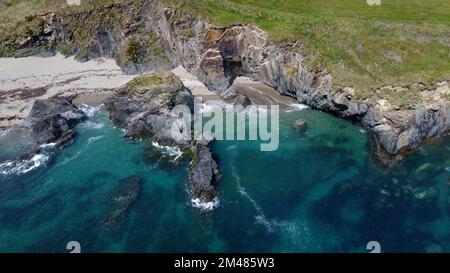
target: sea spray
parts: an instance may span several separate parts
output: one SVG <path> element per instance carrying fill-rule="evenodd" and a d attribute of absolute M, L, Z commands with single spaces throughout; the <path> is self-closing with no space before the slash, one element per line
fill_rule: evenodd
<path fill-rule="evenodd" d="M 196 198 L 197 199 L 191 199 L 191 203 L 193 207 L 198 208 L 203 211 L 209 211 L 213 210 L 219 206 L 219 200 L 217 197 L 212 200 L 214 201 L 206 202 L 201 202 L 200 199 Z"/>
<path fill-rule="evenodd" d="M 248 193 L 242 185 L 241 186 L 240 178 L 237 174 L 234 166 L 231 164 L 232 174 L 235 179 L 236 183 L 237 191 L 251 203 L 256 212 L 255 220 L 256 218 L 256 223 L 261 224 L 266 227 L 267 232 L 271 233 L 275 232 L 276 228 L 281 228 L 285 230 L 289 233 L 291 237 L 298 236 L 296 235 L 304 233 L 308 234 L 307 228 L 305 226 L 299 227 L 296 223 L 288 221 L 267 218 L 263 210 L 257 203 Z"/>
<path fill-rule="evenodd" d="M 40 145 L 40 151 L 27 159 L 10 160 L 0 163 L 0 174 L 7 175 L 15 174 L 18 175 L 27 173 L 44 165 L 49 160 L 51 153 L 56 145 L 56 143 L 48 143 Z"/>
<path fill-rule="evenodd" d="M 161 145 L 155 141 L 153 141 L 152 144 L 156 149 L 162 152 L 162 153 L 171 157 L 174 157 L 173 162 L 174 162 L 181 157 L 183 153 L 178 147 L 174 146 L 175 147 Z"/>
<path fill-rule="evenodd" d="M 309 108 L 309 106 L 302 104 L 291 104 L 289 105 L 290 109 L 288 109 L 285 111 L 289 113 L 292 112 L 297 111 L 301 111 Z"/>
<path fill-rule="evenodd" d="M 81 104 L 78 108 L 88 117 L 90 118 L 94 116 L 96 112 L 103 108 L 103 104 L 101 104 L 95 107 L 90 106 L 85 104 Z"/>

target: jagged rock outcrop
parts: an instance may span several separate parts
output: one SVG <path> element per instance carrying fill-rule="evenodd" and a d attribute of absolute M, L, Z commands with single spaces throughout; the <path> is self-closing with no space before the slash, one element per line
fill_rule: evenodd
<path fill-rule="evenodd" d="M 203 203 L 213 202 L 216 198 L 218 194 L 215 188 L 215 184 L 219 179 L 219 172 L 217 164 L 213 158 L 211 153 L 210 148 L 202 144 L 198 144 L 192 147 L 193 153 L 194 154 L 193 165 L 189 172 L 190 190 L 192 197 L 192 199 L 198 202 Z"/>
<path fill-rule="evenodd" d="M 15 128 L 5 131 L 0 137 L 0 146 L 7 145 L 8 141 L 14 139 L 14 142 L 21 143 L 21 147 L 15 153 L 11 153 L 12 158 L 2 158 L 2 160 L 12 160 L 29 156 L 40 151 L 40 145 L 51 143 L 55 143 L 56 146 L 60 146 L 72 140 L 75 135 L 73 128 L 86 117 L 85 113 L 73 104 L 71 99 L 66 97 L 53 97 L 48 99 L 35 101 L 31 110 L 26 120 L 22 123 L 20 127 Z"/>
<path fill-rule="evenodd" d="M 228 87 L 235 77 L 244 75 L 273 87 L 282 94 L 296 97 L 299 102 L 344 118 L 359 122 L 373 133 L 378 144 L 380 154 L 396 156 L 404 152 L 415 148 L 427 139 L 440 136 L 450 131 L 450 121 L 449 82 L 445 81 L 430 87 L 422 87 L 419 100 L 404 106 L 394 105 L 389 98 L 382 99 L 374 97 L 362 99 L 355 96 L 355 91 L 350 87 L 334 89 L 332 75 L 325 69 L 316 72 L 308 69 L 305 64 L 306 56 L 301 54 L 300 44 L 283 45 L 270 43 L 266 38 L 263 31 L 253 26 L 243 25 L 234 25 L 227 28 L 212 28 L 205 34 L 203 42 L 203 52 L 199 57 L 197 68 L 192 71 L 211 88 L 215 89 L 220 93 L 225 94 Z M 392 87 L 393 92 L 405 92 L 397 87 Z M 383 94 L 375 93 L 383 98 Z"/>
<path fill-rule="evenodd" d="M 125 136 L 132 138 L 153 137 L 156 141 L 162 145 L 171 146 L 179 146 L 183 148 L 190 145 L 190 140 L 181 140 L 177 143 L 171 134 L 172 125 L 176 123 L 179 117 L 176 113 L 172 113 L 173 108 L 178 105 L 185 105 L 193 113 L 193 97 L 188 89 L 184 87 L 180 79 L 171 72 L 160 72 L 145 75 L 135 78 L 117 91 L 115 95 L 107 99 L 104 103 L 112 121 L 118 126 L 125 129 Z M 179 127 L 180 133 L 189 128 Z"/>
<path fill-rule="evenodd" d="M 54 142 L 58 142 L 70 140 L 74 134 L 73 130 L 74 126 L 84 119 L 86 116 L 84 112 L 75 106 L 70 98 L 64 97 L 53 97 L 46 100 L 39 100 L 35 101 L 31 110 L 27 118 L 21 127 L 30 129 L 33 137 L 38 144 L 44 144 Z"/>
<path fill-rule="evenodd" d="M 177 146 L 186 151 L 193 150 L 193 164 L 189 171 L 189 183 L 193 199 L 198 199 L 202 202 L 210 202 L 218 196 L 214 186 L 218 172 L 217 165 L 212 156 L 212 152 L 206 145 L 194 144 L 189 135 L 189 139 L 176 139 L 172 134 L 173 125 L 177 125 L 177 132 L 184 134 L 190 124 L 184 124 L 178 112 L 173 112 L 174 107 L 178 105 L 186 106 L 187 110 L 193 113 L 194 109 L 193 98 L 190 91 L 182 83 L 180 79 L 171 72 L 160 72 L 143 75 L 134 79 L 124 86 L 113 96 L 107 99 L 104 103 L 112 121 L 118 126 L 125 129 L 125 136 L 132 138 L 150 137 L 161 145 L 168 146 Z"/>

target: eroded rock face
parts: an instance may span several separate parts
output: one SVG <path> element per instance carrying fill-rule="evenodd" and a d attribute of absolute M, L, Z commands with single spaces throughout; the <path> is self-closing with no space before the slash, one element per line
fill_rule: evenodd
<path fill-rule="evenodd" d="M 388 102 L 384 103 L 375 99 L 359 99 L 355 97 L 355 91 L 350 87 L 333 90 L 333 79 L 330 73 L 325 69 L 318 71 L 310 71 L 304 64 L 306 57 L 302 55 L 298 44 L 284 45 L 268 43 L 263 31 L 255 27 L 246 25 L 234 25 L 227 28 L 212 28 L 205 34 L 202 42 L 203 50 L 200 54 L 197 68 L 192 71 L 208 86 L 224 96 L 229 93 L 229 84 L 238 76 L 244 75 L 268 85 L 276 89 L 282 94 L 296 97 L 299 102 L 350 120 L 356 121 L 373 133 L 378 144 L 379 152 L 391 156 L 396 156 L 404 152 L 415 148 L 427 139 L 440 136 L 450 131 L 450 122 L 449 81 L 445 81 L 420 92 L 420 100 L 401 107 Z M 390 87 L 396 92 L 405 87 Z"/>
<path fill-rule="evenodd" d="M 425 106 L 418 106 L 412 109 L 404 110 L 384 110 L 378 105 L 371 107 L 367 115 L 363 117 L 362 124 L 371 130 L 374 134 L 378 142 L 388 154 L 395 155 L 412 150 L 421 144 L 426 139 L 442 136 L 450 130 L 450 103 L 443 102 L 443 104 L 437 108 L 432 109 Z"/>
<path fill-rule="evenodd" d="M 111 120 L 118 126 L 125 129 L 127 137 L 133 138 L 152 137 L 161 145 L 185 147 L 191 145 L 188 140 L 177 142 L 172 138 L 171 131 L 172 126 L 179 117 L 171 112 L 174 107 L 178 105 L 185 105 L 192 113 L 193 109 L 193 97 L 188 89 L 184 87 L 180 79 L 171 72 L 161 72 L 157 73 L 147 74 L 134 79 L 124 86 L 113 96 L 107 99 L 104 103 L 109 114 Z M 181 133 L 183 132 L 183 128 L 179 128 Z"/>
<path fill-rule="evenodd" d="M 66 97 L 53 97 L 48 99 L 35 101 L 27 118 L 19 127 L 8 130 L 1 134 L 0 139 L 1 146 L 6 145 L 11 142 L 21 144 L 20 149 L 16 149 L 17 153 L 10 153 L 14 158 L 3 158 L 9 160 L 26 157 L 38 152 L 43 144 L 53 143 L 57 146 L 63 145 L 73 139 L 75 135 L 73 128 L 87 116 L 73 104 L 71 99 Z"/>
<path fill-rule="evenodd" d="M 217 164 L 213 158 L 211 153 L 210 148 L 205 145 L 201 144 L 197 144 L 192 148 L 194 153 L 193 167 L 189 170 L 190 191 L 193 199 L 198 199 L 202 203 L 206 203 L 214 201 L 218 194 L 215 188 L 215 184 L 219 177 L 219 172 Z"/>
<path fill-rule="evenodd" d="M 35 139 L 38 144 L 42 144 L 59 141 L 69 135 L 74 135 L 72 128 L 86 117 L 84 113 L 73 104 L 71 99 L 66 97 L 54 97 L 46 100 L 39 100 L 35 101 L 31 110 L 27 118 L 24 122 L 22 126 L 31 130 L 33 138 Z"/>

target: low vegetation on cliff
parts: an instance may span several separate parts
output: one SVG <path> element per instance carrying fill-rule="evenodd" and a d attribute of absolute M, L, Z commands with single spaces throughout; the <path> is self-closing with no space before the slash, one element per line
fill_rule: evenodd
<path fill-rule="evenodd" d="M 352 85 L 358 90 L 367 90 L 386 84 L 405 84 L 415 82 L 430 83 L 450 78 L 450 6 L 450 2 L 445 0 L 399 0 L 381 1 L 381 5 L 369 6 L 365 0 L 329 0 L 315 1 L 311 0 L 301 1 L 292 0 L 282 1 L 271 0 L 265 1 L 237 0 L 206 0 L 204 5 L 216 25 L 226 25 L 237 22 L 254 23 L 266 30 L 273 40 L 282 41 L 298 39 L 302 41 L 304 51 L 310 58 L 309 63 L 312 68 L 326 67 L 332 74 L 336 84 L 344 86 Z"/>

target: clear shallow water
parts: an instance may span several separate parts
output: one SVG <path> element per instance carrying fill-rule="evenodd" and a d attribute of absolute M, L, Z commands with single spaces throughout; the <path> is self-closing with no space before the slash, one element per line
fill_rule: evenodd
<path fill-rule="evenodd" d="M 131 142 L 123 139 L 121 130 L 112 127 L 104 112 L 97 112 L 89 121 L 77 126 L 78 137 L 74 143 L 52 155 L 45 166 L 21 175 L 0 175 L 0 252 L 66 252 L 67 241 L 80 241 L 83 252 L 219 252 L 365 252 L 366 243 L 373 240 L 381 242 L 382 251 L 406 252 L 411 251 L 450 251 L 450 202 L 448 193 L 450 174 L 450 138 L 445 138 L 437 144 L 427 145 L 390 169 L 379 168 L 372 159 L 372 146 L 369 136 L 357 126 L 323 113 L 307 109 L 302 111 L 281 115 L 280 134 L 280 148 L 274 152 L 259 152 L 259 142 L 217 141 L 213 147 L 223 176 L 219 183 L 220 206 L 211 212 L 203 212 L 191 206 L 186 187 L 187 160 L 180 160 L 175 166 L 168 160 L 161 159 L 161 153 L 147 141 Z M 110 208 L 110 196 L 121 179 L 130 175 L 138 175 L 144 178 L 143 186 L 124 223 L 117 233 L 107 233 L 100 224 Z M 289 126 L 298 117 L 307 120 L 310 126 L 305 133 L 294 132 Z"/>

